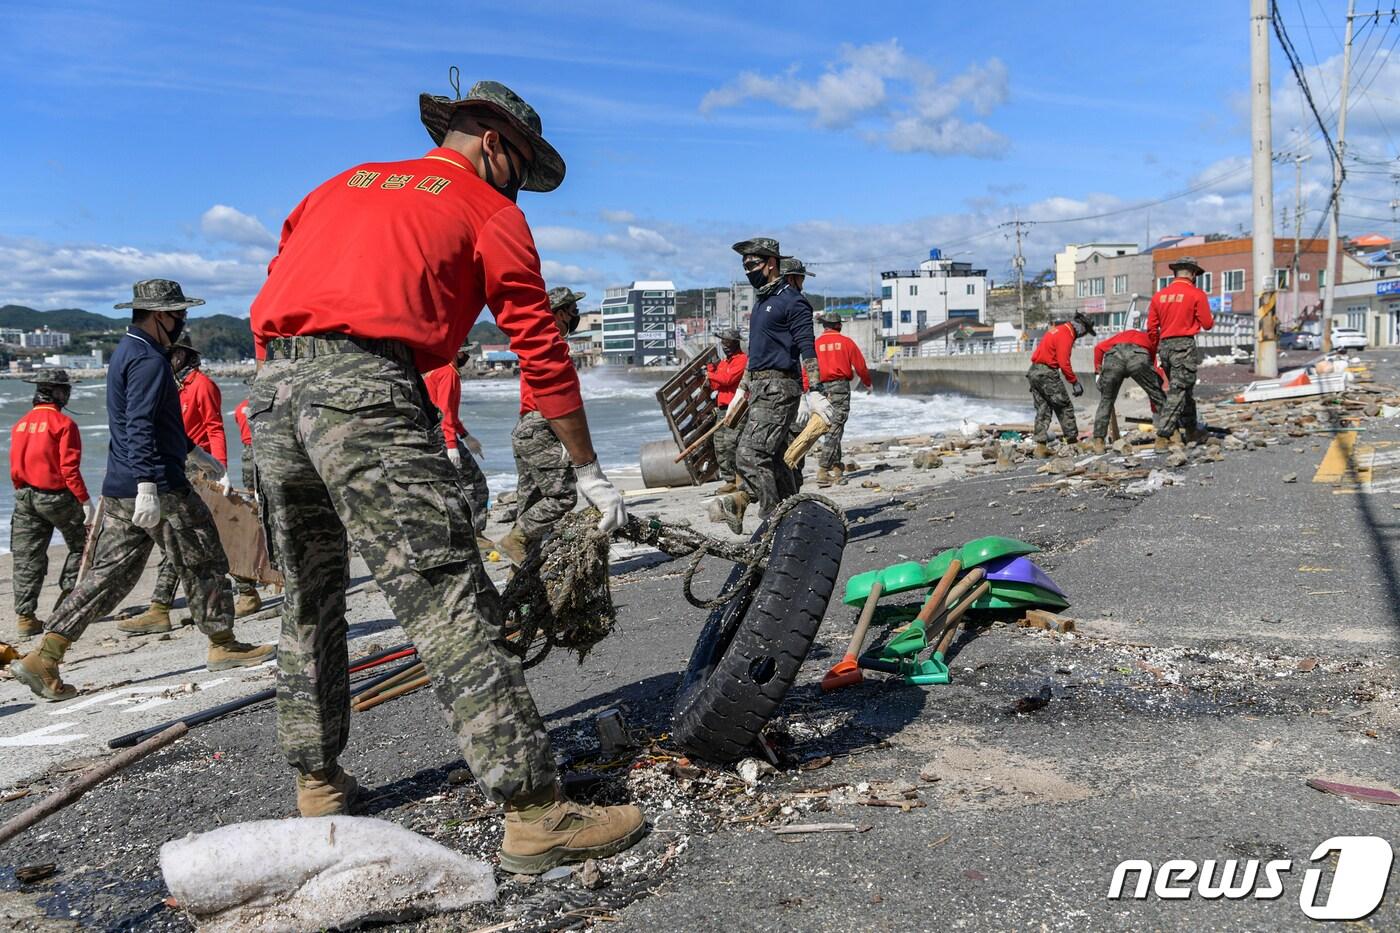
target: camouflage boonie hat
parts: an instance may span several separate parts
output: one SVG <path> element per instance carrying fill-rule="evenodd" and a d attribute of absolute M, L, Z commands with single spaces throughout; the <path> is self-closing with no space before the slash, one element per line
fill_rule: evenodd
<path fill-rule="evenodd" d="M 167 310 L 181 310 L 206 304 L 203 299 L 186 297 L 179 283 L 172 280 L 159 279 L 137 281 L 133 287 L 133 301 L 115 304 L 114 309 Z"/>
<path fill-rule="evenodd" d="M 741 256 L 752 255 L 782 259 L 786 258 L 781 255 L 778 240 L 766 237 L 757 237 L 732 244 L 732 249 Z"/>
<path fill-rule="evenodd" d="M 437 96 L 425 92 L 420 94 L 420 117 L 435 145 L 442 145 L 453 115 L 459 108 L 472 108 L 485 111 L 502 118 L 529 141 L 534 156 L 525 168 L 522 188 L 529 191 L 546 192 L 556 189 L 565 177 L 566 167 L 561 155 L 542 136 L 542 123 L 537 112 L 513 91 L 499 82 L 484 80 L 473 85 L 465 98 L 460 95 L 460 73 L 454 65 L 449 74 L 456 98 Z"/>
<path fill-rule="evenodd" d="M 741 342 L 741 336 L 738 328 L 729 328 L 715 334 L 721 342 L 732 342 L 737 343 Z"/>
<path fill-rule="evenodd" d="M 784 276 L 789 275 L 795 275 L 807 277 L 814 277 L 814 275 L 806 270 L 802 261 L 794 257 L 789 257 L 783 259 L 780 263 L 779 270 L 779 274 Z"/>
<path fill-rule="evenodd" d="M 201 351 L 194 345 L 188 331 L 184 331 L 172 345 L 170 349 L 172 353 L 177 350 L 182 350 L 197 357 L 202 355 Z"/>
<path fill-rule="evenodd" d="M 1198 276 L 1203 274 L 1205 270 L 1203 268 L 1194 257 L 1189 256 L 1185 256 L 1170 263 L 1168 269 L 1174 273 L 1180 269 L 1189 269 L 1194 270 L 1194 274 Z"/>
<path fill-rule="evenodd" d="M 1087 336 L 1096 336 L 1096 331 L 1093 321 L 1086 316 L 1081 312 L 1075 312 L 1072 320 L 1082 325 L 1085 329 Z"/>
<path fill-rule="evenodd" d="M 576 304 L 586 298 L 586 293 L 574 292 L 567 287 L 554 287 L 549 290 L 548 294 L 551 310 L 555 311 L 569 304 Z"/>
<path fill-rule="evenodd" d="M 24 378 L 23 382 L 41 385 L 56 385 L 71 386 L 72 382 L 66 370 L 61 368 L 44 368 Z"/>
<path fill-rule="evenodd" d="M 816 316 L 817 320 L 824 325 L 840 326 L 844 321 L 840 314 L 834 311 L 826 311 Z"/>

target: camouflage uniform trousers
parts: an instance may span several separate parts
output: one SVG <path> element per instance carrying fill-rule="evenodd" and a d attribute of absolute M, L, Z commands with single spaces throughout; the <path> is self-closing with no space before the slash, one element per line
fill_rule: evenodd
<path fill-rule="evenodd" d="M 842 440 L 845 426 L 849 418 L 851 403 L 851 386 L 849 380 L 834 380 L 820 383 L 817 389 L 831 402 L 835 419 L 821 441 L 823 445 L 819 458 L 819 466 L 826 470 L 842 466 L 843 461 Z"/>
<path fill-rule="evenodd" d="M 1165 403 L 1165 395 L 1150 355 L 1144 347 L 1128 344 L 1120 344 L 1110 348 L 1103 358 L 1098 383 L 1100 398 L 1094 418 L 1093 436 L 1098 439 L 1106 439 L 1115 403 L 1122 383 L 1130 377 L 1144 390 L 1153 408 L 1154 419 L 1160 419 Z"/>
<path fill-rule="evenodd" d="M 258 453 L 259 491 L 272 562 L 285 577 L 277 689 L 278 742 L 288 762 L 304 773 L 331 767 L 345 747 L 350 727 L 346 608 L 350 547 L 354 547 L 369 566 L 395 615 L 418 650 L 470 768 L 488 796 L 497 803 L 555 786 L 556 770 L 548 735 L 529 691 L 519 661 L 506 650 L 502 634 L 502 608 L 476 548 L 463 479 L 445 455 L 442 433 L 407 348 L 394 342 L 304 337 L 269 340 L 267 359 L 254 383 L 248 412 Z"/>
<path fill-rule="evenodd" d="M 152 549 L 158 542 L 167 555 L 173 555 L 189 599 L 191 613 L 199 630 L 212 639 L 233 633 L 233 600 L 225 578 L 229 567 L 209 510 L 193 489 L 188 488 L 160 495 L 162 521 L 154 528 L 140 528 L 131 522 L 136 499 L 106 497 L 101 521 L 94 534 L 92 559 L 88 574 L 79 582 L 46 625 L 46 630 L 77 641 L 91 622 L 109 613 L 129 594 L 139 580 Z"/>
<path fill-rule="evenodd" d="M 1052 414 L 1057 417 L 1063 432 L 1065 443 L 1075 443 L 1078 439 L 1078 429 L 1074 408 L 1059 371 L 1047 365 L 1036 363 L 1031 366 L 1026 375 L 1035 409 L 1034 440 L 1038 443 L 1047 443 L 1049 439 L 1049 430 Z"/>
<path fill-rule="evenodd" d="M 522 416 L 512 432 L 512 445 L 518 475 L 516 524 L 532 544 L 541 540 L 557 522 L 574 509 L 577 503 L 576 481 L 571 462 L 563 446 L 543 416 L 537 412 L 529 412 Z"/>
<path fill-rule="evenodd" d="M 52 492 L 29 488 L 16 490 L 11 526 L 14 607 L 17 615 L 35 616 L 40 594 L 48 568 L 48 550 L 55 527 L 60 531 L 68 550 L 60 576 L 60 594 L 57 605 L 74 586 L 82 558 L 86 538 L 83 508 L 74 494 L 66 489 Z"/>
<path fill-rule="evenodd" d="M 1165 405 L 1162 409 L 1157 432 L 1159 436 L 1168 437 L 1178 429 L 1188 432 L 1195 430 L 1197 423 L 1197 412 L 1194 394 L 1198 363 L 1196 343 L 1194 337 L 1173 337 L 1161 339 L 1158 351 L 1159 360 L 1169 380 Z"/>
<path fill-rule="evenodd" d="M 460 472 L 468 490 L 468 495 L 475 535 L 483 535 L 487 523 L 489 502 L 489 489 L 486 478 L 470 450 L 464 446 L 459 449 L 461 460 Z"/>
<path fill-rule="evenodd" d="M 761 370 L 749 372 L 749 406 L 745 422 L 739 436 L 736 464 L 742 490 L 760 506 L 760 514 L 766 517 L 777 504 L 798 491 L 794 473 L 782 460 L 791 438 L 791 427 L 800 401 L 801 385 L 798 377 L 779 370 Z"/>
<path fill-rule="evenodd" d="M 163 555 L 158 568 L 157 578 L 152 594 L 151 601 L 168 607 L 174 605 L 175 594 L 183 575 L 177 564 L 178 558 L 173 559 L 169 551 L 163 549 Z M 255 582 L 243 577 L 232 576 L 235 588 L 240 595 L 255 592 Z M 245 460 L 245 478 L 248 470 L 246 465 L 249 461 Z"/>
<path fill-rule="evenodd" d="M 255 467 L 253 448 L 251 444 L 242 445 L 241 468 L 242 489 L 252 490 L 256 488 Z"/>
<path fill-rule="evenodd" d="M 726 481 L 736 476 L 736 461 L 738 441 L 747 415 L 741 415 L 736 425 L 719 427 L 713 436 L 713 445 L 720 478 Z M 717 418 L 724 419 L 728 408 L 720 408 L 716 412 Z"/>

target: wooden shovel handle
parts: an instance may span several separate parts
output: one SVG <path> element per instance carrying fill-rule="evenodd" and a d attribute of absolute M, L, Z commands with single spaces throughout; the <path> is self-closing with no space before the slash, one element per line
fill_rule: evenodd
<path fill-rule="evenodd" d="M 951 645 L 955 635 L 960 626 L 961 618 L 975 601 L 990 590 L 990 582 L 983 580 L 964 600 L 947 614 L 946 626 L 940 639 L 935 647 L 935 652 L 944 656 Z"/>
<path fill-rule="evenodd" d="M 847 655 L 856 655 L 863 643 L 877 608 L 877 604 L 883 589 L 883 582 L 877 579 L 872 585 L 863 605 L 861 613 L 858 619 L 858 623 L 848 646 Z"/>
<path fill-rule="evenodd" d="M 947 598 L 955 580 L 962 567 L 961 560 L 953 559 L 934 590 L 922 606 L 917 619 L 925 623 L 932 619 Z"/>

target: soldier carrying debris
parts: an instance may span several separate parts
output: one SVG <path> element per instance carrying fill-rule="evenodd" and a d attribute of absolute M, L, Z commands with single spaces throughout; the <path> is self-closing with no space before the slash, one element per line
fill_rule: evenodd
<path fill-rule="evenodd" d="M 1153 364 L 1157 349 L 1148 334 L 1140 330 L 1125 330 L 1096 344 L 1094 351 L 1095 380 L 1100 396 L 1094 419 L 1092 447 L 1094 453 L 1105 453 L 1109 426 L 1120 387 L 1125 380 L 1131 378 L 1144 390 L 1149 400 L 1154 420 L 1159 423 L 1165 400 L 1163 389 L 1164 373 Z"/>
<path fill-rule="evenodd" d="M 446 457 L 419 374 L 449 362 L 487 303 L 520 360 L 521 384 L 567 453 L 577 490 L 602 513 L 599 529 L 610 533 L 627 520 L 621 495 L 602 472 L 592 445 L 577 375 L 552 314 L 530 228 L 515 202 L 518 190 L 553 191 L 566 174 L 563 159 L 544 138 L 536 111 L 503 84 L 482 80 L 457 99 L 421 94 L 420 117 L 436 147 L 420 158 L 355 165 L 314 189 L 291 213 L 250 317 L 261 364 L 249 406 L 271 557 L 287 582 L 278 662 L 278 741 L 296 776 L 298 809 L 307 817 L 349 812 L 358 785 L 337 763 L 350 731 L 345 592 L 352 546 L 366 562 L 422 659 L 472 772 L 488 797 L 506 809 L 500 863 L 506 872 L 540 872 L 562 862 L 612 855 L 638 840 L 646 827 L 636 806 L 588 807 L 564 799 L 550 742 L 517 658 L 504 646 L 502 607 L 476 547 L 460 476 Z"/>
<path fill-rule="evenodd" d="M 44 625 L 35 615 L 48 564 L 48 550 L 54 529 L 59 529 L 68 551 L 60 576 L 60 593 L 55 609 L 75 585 L 85 545 L 85 525 L 91 522 L 94 509 L 80 471 L 82 448 L 78 426 L 62 411 L 71 396 L 71 381 L 65 369 L 44 369 L 23 381 L 34 383 L 33 408 L 12 427 L 10 457 L 11 477 L 15 490 L 15 507 L 11 522 L 14 603 L 17 632 L 22 637 L 38 635 Z"/>
<path fill-rule="evenodd" d="M 1044 334 L 1033 352 L 1027 376 L 1035 409 L 1034 437 L 1035 443 L 1034 456 L 1045 459 L 1051 456 L 1048 446 L 1050 421 L 1052 414 L 1058 418 L 1063 434 L 1062 442 L 1071 450 L 1078 441 L 1078 427 L 1072 402 L 1060 377 L 1062 372 L 1075 398 L 1082 396 L 1083 387 L 1073 370 L 1071 356 L 1074 341 L 1080 336 L 1096 334 L 1092 321 L 1077 311 L 1072 320 L 1053 326 Z"/>
<path fill-rule="evenodd" d="M 132 309 L 132 323 L 108 362 L 107 403 L 110 434 L 102 519 L 95 530 L 89 573 L 78 583 L 47 624 L 40 647 L 9 665 L 10 672 L 39 696 L 49 700 L 66 700 L 78 692 L 61 680 L 59 666 L 69 646 L 80 637 L 91 622 L 111 611 L 134 587 L 157 540 L 179 568 L 195 623 L 210 641 L 206 666 L 212 671 L 261 664 L 276 653 L 275 645 L 253 646 L 234 638 L 232 593 L 225 579 L 229 566 L 208 508 L 193 490 L 186 475 L 187 456 L 217 480 L 224 476 L 222 465 L 187 437 L 168 354 L 183 329 L 188 309 L 204 301 L 185 297 L 178 282 L 156 278 L 135 283 L 132 300 L 114 307 Z"/>
<path fill-rule="evenodd" d="M 1174 274 L 1173 281 L 1154 295 L 1150 302 L 1146 332 L 1157 348 L 1157 356 L 1169 380 L 1166 402 L 1158 424 L 1155 450 L 1167 450 L 1170 441 L 1179 446 L 1200 437 L 1194 393 L 1198 362 L 1195 335 L 1201 330 L 1213 330 L 1214 320 L 1207 296 L 1194 282 L 1205 272 L 1194 258 L 1187 256 L 1170 263 L 1169 268 Z"/>
<path fill-rule="evenodd" d="M 512 447 L 517 469 L 517 516 L 510 531 L 496 543 L 500 551 L 517 566 L 524 563 L 529 553 L 540 544 L 557 522 L 574 509 L 577 502 L 576 482 L 565 448 L 547 420 L 540 412 L 533 393 L 522 379 L 520 418 L 512 433 Z M 578 304 L 586 295 L 562 286 L 549 289 L 549 305 L 561 338 L 565 338 L 577 328 L 580 318 Z"/>
<path fill-rule="evenodd" d="M 858 377 L 868 392 L 873 385 L 863 354 L 854 340 L 841 334 L 842 318 L 836 311 L 826 311 L 817 318 L 823 326 L 823 333 L 816 338 L 815 345 L 821 381 L 817 389 L 831 401 L 835 417 L 822 440 L 823 448 L 819 458 L 817 477 L 818 485 L 840 484 L 843 480 L 843 454 L 841 444 L 844 428 L 850 414 L 851 396 L 850 382 Z"/>
<path fill-rule="evenodd" d="M 461 473 L 469 491 L 469 501 L 478 545 L 483 547 L 493 544 L 483 537 L 488 518 L 489 490 L 486 479 L 473 455 L 481 455 L 481 445 L 469 433 L 459 417 L 462 386 L 460 368 L 466 364 L 469 356 L 468 345 L 464 344 L 458 350 L 453 361 L 426 373 L 423 378 L 429 399 L 441 413 L 441 425 L 447 457 Z M 469 448 L 466 456 L 462 456 L 461 445 Z"/>
<path fill-rule="evenodd" d="M 716 392 L 717 417 L 724 420 L 742 379 L 747 363 L 747 356 L 741 349 L 741 336 L 737 328 L 729 328 L 718 334 L 724 359 L 706 366 L 709 385 Z M 732 493 L 739 489 L 736 465 L 737 442 L 743 415 L 737 415 L 734 424 L 724 423 L 715 431 L 713 441 L 720 477 L 726 481 L 717 491 L 718 495 Z"/>
<path fill-rule="evenodd" d="M 783 461 L 791 426 L 803 393 L 800 374 L 805 369 L 810 387 L 820 382 L 815 354 L 811 305 L 801 291 L 787 282 L 780 272 L 781 256 L 777 239 L 761 237 L 735 243 L 732 248 L 741 255 L 747 279 L 756 290 L 757 306 L 751 315 L 748 364 L 744 380 L 736 391 L 725 422 L 731 424 L 742 400 L 749 399 L 748 413 L 738 441 L 737 466 L 741 489 L 713 499 L 709 511 L 710 521 L 726 523 L 735 534 L 742 533 L 744 513 L 751 502 L 758 501 L 763 518 L 780 502 L 798 491 L 793 472 Z M 829 423 L 834 419 L 831 402 L 817 392 L 807 392 L 809 408 Z"/>

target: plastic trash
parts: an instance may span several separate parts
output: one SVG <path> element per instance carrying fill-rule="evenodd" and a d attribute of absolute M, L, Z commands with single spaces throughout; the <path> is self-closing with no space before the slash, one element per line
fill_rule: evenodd
<path fill-rule="evenodd" d="M 391 822 L 363 817 L 335 816 L 240 823 L 166 842 L 160 849 L 160 865 L 168 890 L 204 931 L 296 931 L 333 928 L 350 929 L 365 923 L 395 922 L 458 909 L 496 898 L 493 870 L 486 863 L 469 858 Z"/>
<path fill-rule="evenodd" d="M 978 422 L 963 418 L 961 421 L 961 433 L 965 439 L 974 439 L 980 437 L 982 430 L 982 425 Z"/>
<path fill-rule="evenodd" d="M 1160 470 L 1153 469 L 1146 478 L 1130 484 L 1125 487 L 1125 492 L 1133 494 L 1144 495 L 1155 493 L 1168 483 L 1170 475 Z"/>

